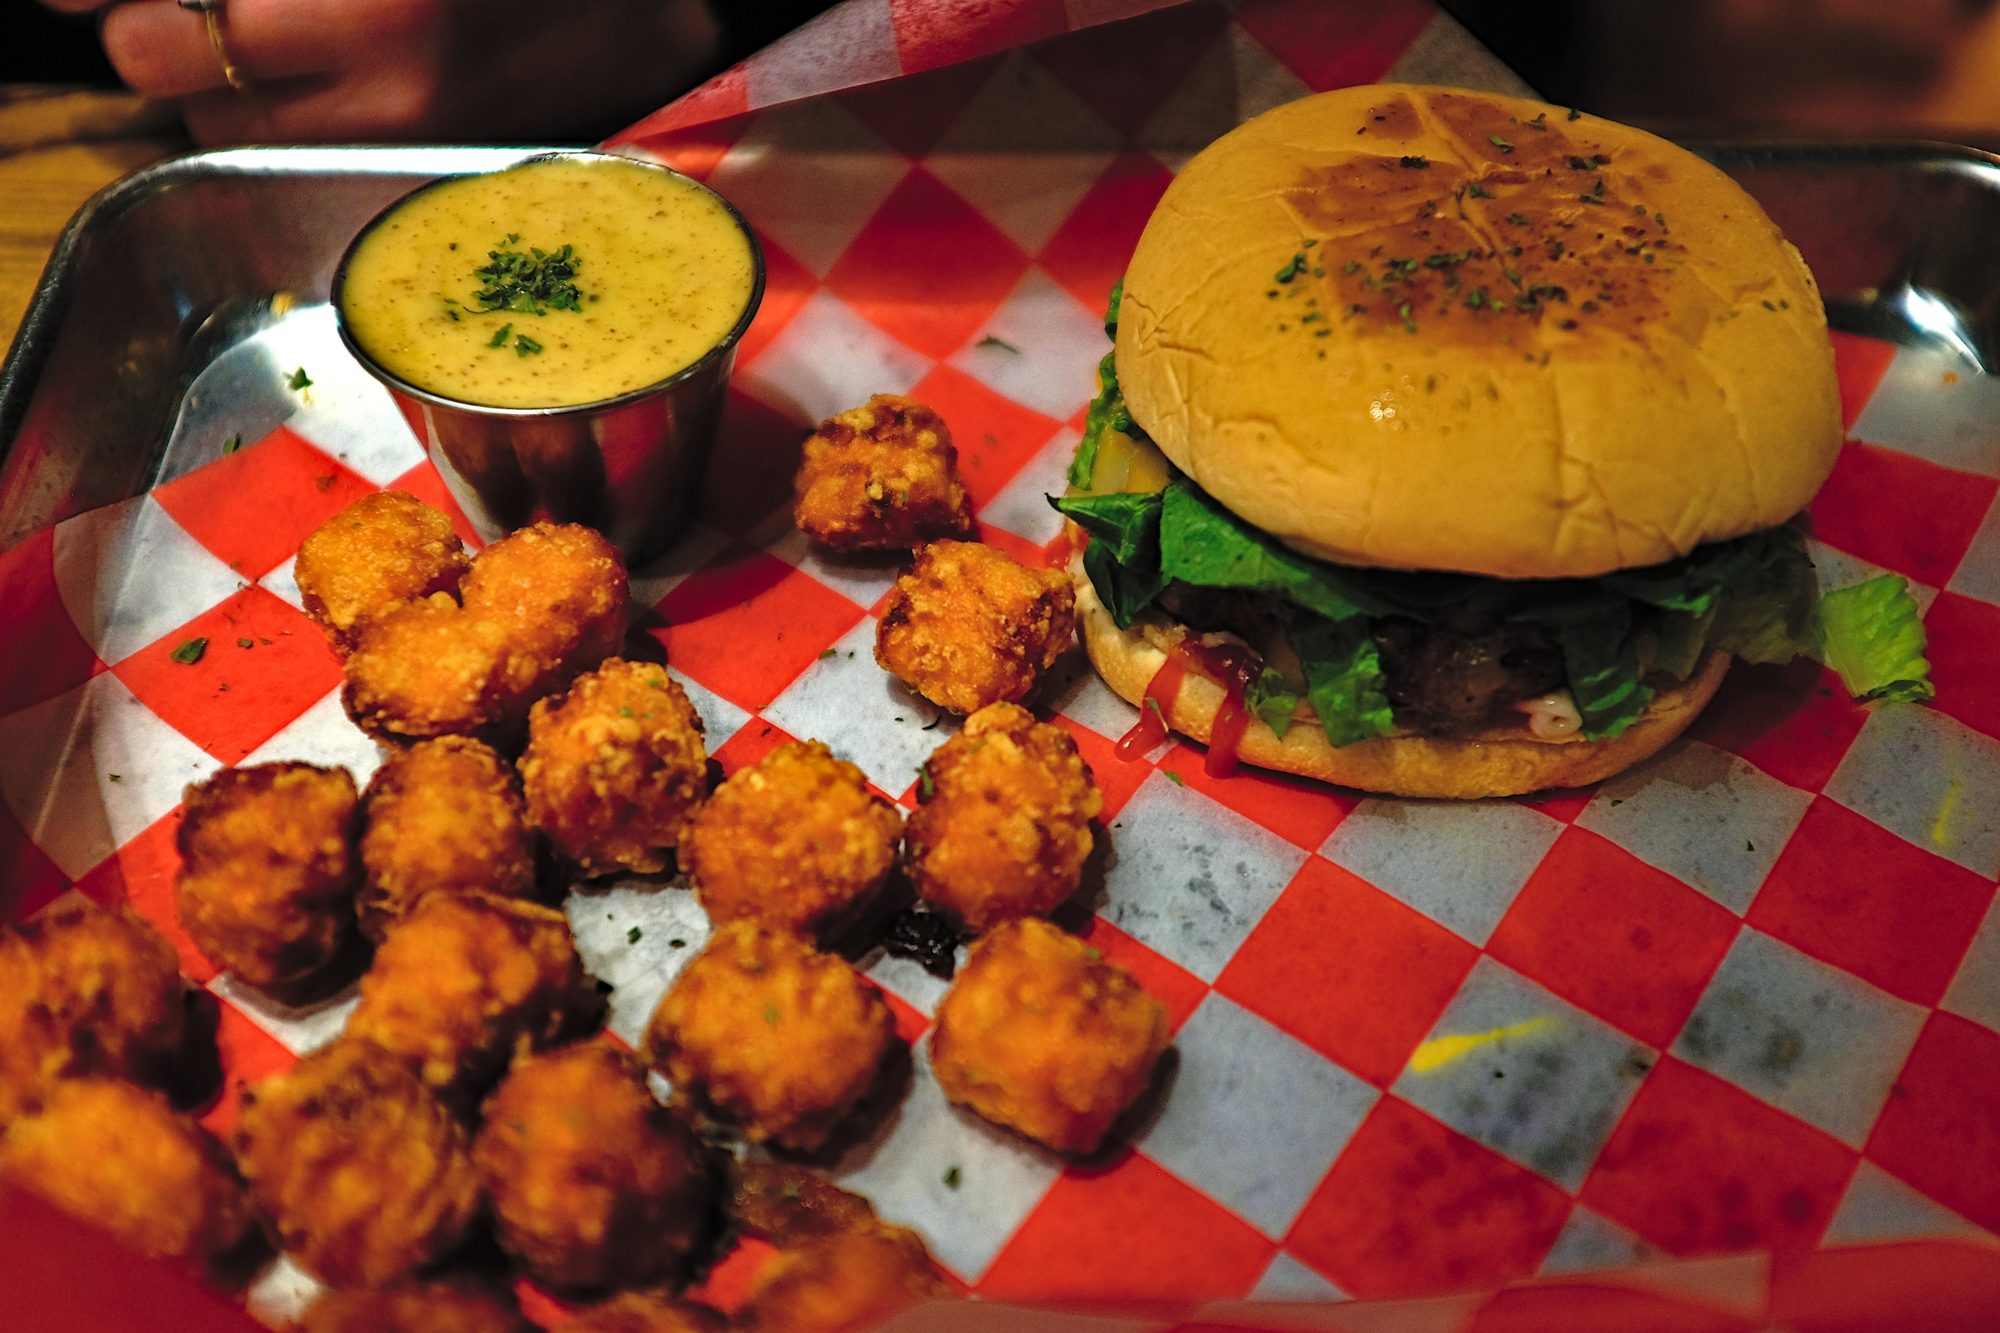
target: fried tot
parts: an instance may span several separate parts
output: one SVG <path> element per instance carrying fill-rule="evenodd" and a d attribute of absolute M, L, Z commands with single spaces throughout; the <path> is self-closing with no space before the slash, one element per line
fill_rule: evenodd
<path fill-rule="evenodd" d="M 623 561 L 604 536 L 583 525 L 538 523 L 519 530 L 483 549 L 461 587 L 465 609 L 502 627 L 507 644 L 499 680 L 509 717 L 520 722 L 533 702 L 560 690 L 580 673 L 592 669 L 616 652 L 625 635 L 630 582 Z"/>
<path fill-rule="evenodd" d="M 693 1302 L 670 1299 L 654 1293 L 633 1292 L 624 1294 L 581 1312 L 573 1319 L 560 1325 L 562 1333 L 723 1333 L 728 1327 L 728 1320 L 715 1309 Z"/>
<path fill-rule="evenodd" d="M 907 1229 L 876 1223 L 829 1234 L 779 1252 L 759 1276 L 748 1303 L 739 1316 L 739 1326 L 755 1333 L 842 1333 L 870 1328 L 889 1316 L 926 1301 L 950 1299 L 956 1294 L 938 1271 L 921 1238 Z"/>
<path fill-rule="evenodd" d="M 919 550 L 912 568 L 897 579 L 877 626 L 876 662 L 936 706 L 968 715 L 991 703 L 1024 699 L 1073 641 L 1076 622 L 1073 586 L 1064 571 L 1026 567 L 996 548 L 969 542 L 935 541 Z"/>
<path fill-rule="evenodd" d="M 54 1079 L 77 1075 L 102 1075 L 152 1083 L 164 1079 L 185 1038 L 185 989 L 172 945 L 127 908 L 105 909 L 84 900 L 0 929 L 0 1132 L 18 1115 L 36 1107 Z"/>
<path fill-rule="evenodd" d="M 300 1326 L 302 1333 L 536 1333 L 536 1326 L 524 1317 L 510 1294 L 464 1283 L 438 1282 L 369 1290 L 328 1291 L 308 1309 Z"/>
<path fill-rule="evenodd" d="M 209 960 L 251 986 L 290 992 L 319 974 L 353 937 L 360 875 L 352 844 L 356 812 L 356 788 L 348 772 L 288 761 L 222 770 L 185 793 L 185 815 L 175 837 L 182 862 L 175 886 L 176 913 L 194 944 Z"/>
<path fill-rule="evenodd" d="M 588 876 L 627 871 L 650 873 L 666 869 L 689 819 L 707 789 L 703 725 L 681 686 L 659 665 L 613 658 L 576 681 L 565 694 L 538 703 L 530 715 L 528 743 L 519 763 L 530 818 L 560 854 Z"/>
<path fill-rule="evenodd" d="M 733 1175 L 727 1210 L 730 1221 L 740 1233 L 769 1241 L 780 1247 L 836 1231 L 847 1230 L 879 1220 L 868 1199 L 836 1185 L 818 1172 L 797 1163 L 747 1160 L 739 1163 Z"/>
<path fill-rule="evenodd" d="M 212 1263 L 237 1246 L 247 1233 L 251 1213 L 243 1184 L 223 1147 L 188 1117 L 175 1113 L 160 1094 L 111 1078 L 66 1080 L 52 1089 L 39 1112 L 17 1119 L 0 1139 L 0 1179 L 37 1193 L 61 1209 L 105 1228 L 134 1250 L 149 1256 Z"/>
<path fill-rule="evenodd" d="M 702 953 L 686 966 L 653 1015 L 647 1035 L 648 1062 L 673 1083 L 676 1096 L 704 1112 L 740 1125 L 748 1138 L 808 1152 L 820 1146 L 869 1091 L 895 1039 L 894 1017 L 880 993 L 842 959 L 818 952 L 796 937 L 739 920 L 719 927 Z"/>
<path fill-rule="evenodd" d="M 972 947 L 967 963 L 937 1009 L 931 1063 L 941 1088 L 951 1101 L 1060 1152 L 1083 1155 L 1097 1148 L 1112 1124 L 1143 1092 L 1170 1037 L 1165 1009 L 1128 973 L 1047 921 L 1030 918 L 1004 923 Z"/>
<path fill-rule="evenodd" d="M 527 896 L 534 888 L 533 843 L 515 770 L 498 753 L 479 741 L 455 736 L 423 741 L 391 756 L 374 775 L 364 796 L 359 851 L 365 877 L 356 906 L 361 931 L 378 944 L 391 923 L 402 916 L 427 894 L 484 891 L 508 897 Z"/>
<path fill-rule="evenodd" d="M 406 1061 L 428 1087 L 458 1106 L 466 1104 L 519 1053 L 545 1049 L 587 1028 L 602 1016 L 602 997 L 577 956 L 568 922 L 562 911 L 525 901 L 471 892 L 429 896 L 389 929 L 360 988 L 360 998 L 345 1031 Z"/>
<path fill-rule="evenodd" d="M 618 646 L 624 631 L 630 584 L 621 559 L 605 539 L 587 527 L 541 523 L 521 530 L 480 551 L 460 586 L 463 605 L 442 593 L 383 612 L 363 625 L 348 661 L 343 699 L 350 717 L 369 734 L 391 743 L 445 735 L 470 735 L 510 751 L 517 746 L 531 706 L 599 663 Z"/>
<path fill-rule="evenodd" d="M 343 702 L 351 719 L 365 732 L 389 744 L 449 735 L 472 736 L 500 744 L 509 744 L 507 697 L 502 685 L 502 666 L 507 647 L 505 622 L 468 613 L 449 594 L 440 593 L 387 611 L 365 623 L 347 660 Z"/>
<path fill-rule="evenodd" d="M 845 411 L 822 423 L 806 442 L 795 482 L 795 520 L 801 532 L 839 551 L 909 549 L 936 537 L 970 537 L 973 525 L 969 499 L 957 473 L 957 455 L 947 426 L 931 408 L 897 395 L 877 394 L 864 406 Z"/>
<path fill-rule="evenodd" d="M 245 1090 L 235 1139 L 239 1165 L 280 1246 L 315 1274 L 333 1286 L 381 1286 L 446 1257 L 466 1238 L 480 1209 L 480 1193 L 464 1130 L 444 1105 L 399 1058 L 367 1042 L 345 1036 L 301 1061 L 288 1073 Z"/>
<path fill-rule="evenodd" d="M 1049 913 L 1076 892 L 1094 839 L 1091 822 L 1102 808 L 1102 797 L 1072 738 L 1059 727 L 1038 722 L 1020 706 L 1002 703 L 983 708 L 969 718 L 960 733 L 938 749 L 919 772 L 919 806 L 908 821 L 905 854 L 909 877 L 922 899 L 978 932 L 1008 919 Z"/>
<path fill-rule="evenodd" d="M 682 1275 L 711 1228 L 717 1184 L 700 1141 L 646 1087 L 643 1068 L 629 1053 L 604 1043 L 588 1043 L 519 1061 L 484 1104 L 484 1124 L 474 1142 L 474 1160 L 492 1207 L 501 1246 L 536 1281 L 560 1290 L 594 1290 L 639 1285 Z"/>
<path fill-rule="evenodd" d="M 776 928 L 811 934 L 859 908 L 875 895 L 893 867 L 903 822 L 896 806 L 869 790 L 860 768 L 836 758 L 822 742 L 781 745 L 760 761 L 733 774 L 696 813 L 683 839 L 682 858 L 702 905 L 714 921 L 749 919 Z"/>
<path fill-rule="evenodd" d="M 359 499 L 309 534 L 301 545 L 293 569 L 305 612 L 325 630 L 338 652 L 350 650 L 364 622 L 394 607 L 435 594 L 455 592 L 471 563 L 447 516 L 404 492 L 382 491 Z"/>

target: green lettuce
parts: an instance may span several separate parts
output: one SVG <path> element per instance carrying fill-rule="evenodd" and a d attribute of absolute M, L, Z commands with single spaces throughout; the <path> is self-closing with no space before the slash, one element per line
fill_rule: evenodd
<path fill-rule="evenodd" d="M 1114 352 L 1107 352 L 1097 366 L 1098 392 L 1089 406 L 1083 436 L 1067 475 L 1068 485 L 1079 490 L 1089 490 L 1102 438 L 1107 429 L 1134 434 L 1135 428 L 1118 383 Z M 1104 323 L 1106 336 L 1115 338 L 1122 297 L 1122 275 L 1111 288 Z"/>
<path fill-rule="evenodd" d="M 1052 505 L 1086 531 L 1092 539 L 1083 554 L 1083 568 L 1096 593 L 1120 629 L 1127 628 L 1157 597 L 1168 581 L 1159 564 L 1160 493 L 1134 493 L 1052 498 Z"/>
<path fill-rule="evenodd" d="M 1817 580 L 1801 535 L 1795 528 L 1785 527 L 1744 540 L 1750 556 L 1734 571 L 1734 577 L 1717 601 L 1709 638 L 1714 646 L 1752 663 L 1782 663 L 1812 652 L 1810 622 Z"/>
<path fill-rule="evenodd" d="M 1281 740 L 1291 727 L 1300 696 L 1281 672 L 1265 667 L 1258 678 L 1249 682 L 1245 692 L 1246 701 L 1252 712 Z"/>
<path fill-rule="evenodd" d="M 1165 576 L 1197 586 L 1275 593 L 1296 606 L 1333 621 L 1389 613 L 1389 606 L 1372 597 L 1340 568 L 1299 555 L 1243 522 L 1185 480 L 1177 477 L 1165 488 L 1160 530 L 1160 562 Z"/>
<path fill-rule="evenodd" d="M 1395 724 L 1387 695 L 1378 646 L 1363 621 L 1352 619 L 1342 623 L 1296 616 L 1288 632 L 1308 685 L 1308 698 L 1330 743 L 1339 746 L 1392 734 Z"/>
<path fill-rule="evenodd" d="M 1636 645 L 1630 633 L 1631 611 L 1622 605 L 1610 612 L 1565 620 L 1552 626 L 1564 659 L 1569 688 L 1582 719 L 1584 735 L 1594 739 L 1618 736 L 1641 716 L 1655 694 L 1641 679 Z"/>
<path fill-rule="evenodd" d="M 1117 381 L 1113 353 L 1107 353 L 1100 362 L 1098 369 L 1099 392 L 1089 406 L 1083 436 L 1067 475 L 1070 486 L 1080 490 L 1088 490 L 1095 470 L 1096 458 L 1106 431 L 1131 432 L 1133 424 Z"/>
<path fill-rule="evenodd" d="M 1820 659 L 1838 674 L 1848 690 L 1858 699 L 1918 702 L 1935 697 L 1926 653 L 1927 639 L 1918 608 L 1905 580 L 1889 574 L 1824 594 L 1814 611 L 1811 628 Z"/>

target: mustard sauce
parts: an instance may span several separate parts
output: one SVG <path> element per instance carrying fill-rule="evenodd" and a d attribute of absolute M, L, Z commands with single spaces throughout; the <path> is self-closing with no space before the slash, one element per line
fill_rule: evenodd
<path fill-rule="evenodd" d="M 495 407 L 564 407 L 596 402 L 658 383 L 702 358 L 725 339 L 741 318 L 754 288 L 755 266 L 750 241 L 724 203 L 697 184 L 656 168 L 610 157 L 595 159 L 557 158 L 443 183 L 413 195 L 383 219 L 354 247 L 341 291 L 341 318 L 354 342 L 384 370 L 415 387 L 458 401 Z"/>

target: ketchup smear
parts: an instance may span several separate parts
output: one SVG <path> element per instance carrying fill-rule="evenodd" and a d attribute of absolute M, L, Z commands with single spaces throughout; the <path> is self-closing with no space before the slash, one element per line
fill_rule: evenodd
<path fill-rule="evenodd" d="M 1167 738 L 1166 721 L 1187 672 L 1192 668 L 1223 686 L 1226 696 L 1213 724 L 1203 771 L 1216 778 L 1233 775 L 1238 765 L 1238 752 L 1250 718 L 1245 698 L 1248 685 L 1262 669 L 1261 657 L 1245 646 L 1231 643 L 1203 644 L 1189 638 L 1170 650 L 1162 666 L 1146 687 L 1139 720 L 1116 744 L 1114 754 L 1121 760 L 1138 759 Z"/>

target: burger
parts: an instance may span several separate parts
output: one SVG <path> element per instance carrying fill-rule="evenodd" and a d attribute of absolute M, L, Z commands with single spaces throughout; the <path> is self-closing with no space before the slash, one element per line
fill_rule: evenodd
<path fill-rule="evenodd" d="M 1917 607 L 1898 578 L 1819 595 L 1798 517 L 1831 471 L 1844 436 L 1824 308 L 1807 265 L 1753 200 L 1710 163 L 1658 137 L 1569 109 L 1461 90 L 1376 85 L 1308 97 L 1252 119 L 1193 158 L 1164 193 L 1138 243 L 1105 322 L 1113 342 L 1059 508 L 1084 546 L 1073 563 L 1087 653 L 1110 688 L 1143 709 L 1127 751 L 1177 733 L 1208 743 L 1211 772 L 1242 761 L 1376 792 L 1477 798 L 1589 783 L 1639 762 L 1680 734 L 1714 695 L 1733 656 L 1763 663 L 1819 655 L 1862 697 L 1916 700 L 1931 692 Z"/>

